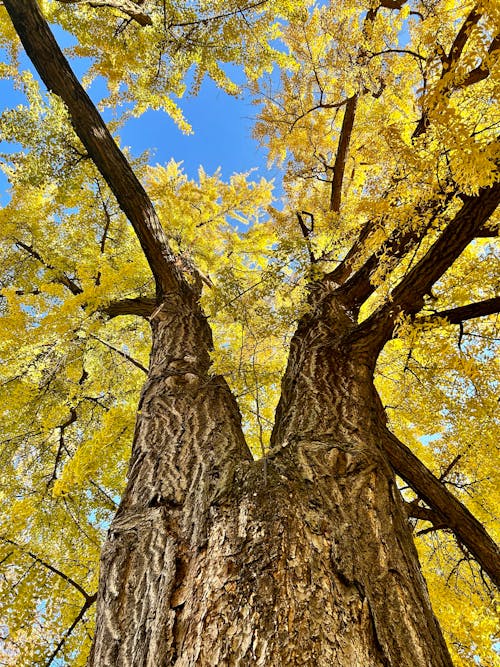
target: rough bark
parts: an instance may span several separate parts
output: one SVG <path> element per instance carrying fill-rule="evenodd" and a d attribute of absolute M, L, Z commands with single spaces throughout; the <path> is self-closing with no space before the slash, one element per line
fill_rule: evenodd
<path fill-rule="evenodd" d="M 370 369 L 363 362 L 364 349 L 354 349 L 348 340 L 354 323 L 341 306 L 330 305 L 303 319 L 295 336 L 277 418 L 272 450 L 266 460 L 254 462 L 245 444 L 236 404 L 223 380 L 209 374 L 210 331 L 195 303 L 176 297 L 165 304 L 152 320 L 153 344 L 149 377 L 142 395 L 127 489 L 103 550 L 96 633 L 90 666 L 280 665 L 396 666 L 421 667 L 452 665 L 434 617 L 392 471 L 378 445 L 375 426 L 383 417 L 373 395 Z"/>

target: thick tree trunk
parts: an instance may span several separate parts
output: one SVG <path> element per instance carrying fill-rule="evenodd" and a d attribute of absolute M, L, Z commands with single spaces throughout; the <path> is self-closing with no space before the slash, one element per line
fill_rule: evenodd
<path fill-rule="evenodd" d="M 452 664 L 431 607 L 392 472 L 378 446 L 376 434 L 384 418 L 372 382 L 372 368 L 363 345 L 348 342 L 353 323 L 341 307 L 304 318 L 294 338 L 273 436 L 273 448 L 266 460 L 254 462 L 244 442 L 237 405 L 222 378 L 209 376 L 210 330 L 196 306 L 177 296 L 154 316 L 150 375 L 142 396 L 128 486 L 103 551 L 96 634 L 90 662 L 93 667 L 120 666 L 256 665 L 277 666 L 299 665 L 448 667 Z"/>

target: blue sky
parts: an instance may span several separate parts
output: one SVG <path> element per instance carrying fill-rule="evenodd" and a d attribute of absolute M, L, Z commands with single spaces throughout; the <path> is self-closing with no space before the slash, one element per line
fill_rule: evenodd
<path fill-rule="evenodd" d="M 151 153 L 150 163 L 166 163 L 172 158 L 182 162 L 187 175 L 196 179 L 199 166 L 203 166 L 206 172 L 212 173 L 220 166 L 224 180 L 228 179 L 232 173 L 256 169 L 255 178 L 262 176 L 279 179 L 279 171 L 275 168 L 267 169 L 265 152 L 252 137 L 252 119 L 258 110 L 246 99 L 239 99 L 229 96 L 218 88 L 212 81 L 206 79 L 198 96 L 182 99 L 180 105 L 186 118 L 192 126 L 194 133 L 190 135 L 183 135 L 171 119 L 163 112 L 149 111 L 139 118 L 130 119 L 120 131 L 121 144 L 130 148 L 133 155 L 137 156 L 149 149 Z M 24 101 L 23 96 L 13 88 L 10 82 L 0 79 L 0 109 L 18 105 Z M 107 93 L 102 82 L 96 81 L 88 91 L 95 104 Z M 8 185 L 4 176 L 0 172 L 0 203 L 4 204 L 9 200 L 6 192 Z M 76 61 L 73 65 L 77 74 L 81 76 L 85 70 L 84 63 Z M 21 66 L 35 73 L 32 64 L 24 56 Z M 61 30 L 57 30 L 58 41 L 66 46 L 68 42 Z M 0 143 L 0 152 L 9 148 Z"/>

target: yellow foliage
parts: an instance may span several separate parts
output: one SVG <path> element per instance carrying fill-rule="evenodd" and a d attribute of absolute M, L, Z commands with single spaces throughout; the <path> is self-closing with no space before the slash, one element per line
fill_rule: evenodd
<path fill-rule="evenodd" d="M 162 108 L 185 133 L 191 130 L 182 110 L 183 95 L 196 92 L 207 75 L 232 96 L 243 90 L 229 77 L 227 63 L 239 67 L 258 109 L 254 133 L 283 174 L 284 206 L 273 200 L 273 184 L 253 173 L 233 175 L 228 181 L 201 169 L 196 180 L 189 179 L 178 162 L 150 166 L 144 157 L 131 163 L 147 190 L 188 281 L 194 280 L 193 265 L 205 277 L 201 302 L 214 331 L 213 372 L 225 375 L 239 402 L 247 440 L 256 458 L 267 450 L 291 334 L 306 306 L 307 284 L 336 268 L 369 220 L 372 224 L 352 266 L 354 272 L 394 233 L 422 236 L 413 253 L 400 262 L 386 252 L 369 278 L 375 292 L 360 314 L 361 320 L 386 300 L 391 289 L 426 252 L 466 198 L 499 179 L 499 51 L 488 49 L 500 23 L 500 5 L 493 0 L 480 2 L 482 15 L 456 63 L 445 60 L 472 5 L 454 0 L 404 3 L 400 12 L 381 7 L 369 23 L 366 10 L 377 3 L 346 0 L 323 2 L 268 0 L 245 14 L 236 0 L 193 2 L 153 0 L 140 4 L 152 21 L 143 27 L 114 8 L 45 0 L 43 7 L 46 17 L 77 39 L 68 56 L 90 58 L 85 84 L 103 76 L 110 94 L 101 104 L 115 109 L 114 131 L 131 115 Z M 132 230 L 74 133 L 63 104 L 55 96 L 42 94 L 35 78 L 18 66 L 18 43 L 4 8 L 0 5 L 0 47 L 6 51 L 0 77 L 12 77 L 27 102 L 0 114 L 0 140 L 18 144 L 0 157 L 10 184 L 10 201 L 0 212 L 1 301 L 0 400 L 3 408 L 0 560 L 6 567 L 0 586 L 0 616 L 16 649 L 0 650 L 2 664 L 41 665 L 84 601 L 77 589 L 42 563 L 49 563 L 91 593 L 96 590 L 99 549 L 124 486 L 128 456 L 150 342 L 148 323 L 137 317 L 106 318 L 106 307 L 120 299 L 154 296 L 154 281 Z M 498 317 L 467 321 L 462 330 L 441 318 L 400 318 L 396 336 L 384 349 L 376 369 L 377 386 L 393 430 L 438 477 L 442 474 L 462 502 L 495 534 L 494 516 L 500 503 L 497 465 L 498 429 Z M 495 665 L 494 603 L 477 570 L 446 533 L 424 533 L 415 538 L 434 604 L 458 667 Z M 489 298 L 498 294 L 499 256 L 491 237 L 472 242 L 429 295 L 423 315 Z M 333 174 L 348 100 L 357 95 L 357 108 L 345 164 L 339 211 L 331 208 Z M 84 665 L 89 646 L 89 634 L 81 626 L 68 638 L 63 655 L 74 666 Z M 482 64 L 490 75 L 466 86 L 468 74 Z M 295 213 L 307 212 L 310 234 L 305 238 Z M 427 120 L 427 131 L 414 135 L 420 118 Z M 498 226 L 498 214 L 490 220 L 491 235 Z"/>

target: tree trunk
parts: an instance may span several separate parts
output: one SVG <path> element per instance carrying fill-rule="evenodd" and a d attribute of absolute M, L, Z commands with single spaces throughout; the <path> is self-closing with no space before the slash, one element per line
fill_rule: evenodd
<path fill-rule="evenodd" d="M 91 667 L 192 665 L 339 666 L 450 667 L 451 661 L 431 607 L 393 474 L 377 444 L 377 433 L 383 424 L 383 413 L 373 385 L 369 349 L 351 336 L 354 323 L 342 306 L 320 308 L 303 318 L 294 337 L 269 457 L 254 462 L 244 441 L 237 405 L 223 379 L 209 374 L 211 339 L 208 324 L 193 300 L 178 296 L 165 303 L 153 318 L 153 344 L 149 377 L 142 395 L 127 488 L 103 550 L 96 633 L 90 660 Z"/>

